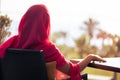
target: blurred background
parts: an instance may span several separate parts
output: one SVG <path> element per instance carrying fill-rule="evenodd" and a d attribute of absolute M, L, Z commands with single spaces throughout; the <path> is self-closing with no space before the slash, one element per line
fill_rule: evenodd
<path fill-rule="evenodd" d="M 16 34 L 17 34 L 17 30 L 19 23 L 20 20 L 22 16 L 31 5 L 36 4 L 45 4 L 48 8 L 50 14 L 51 20 L 51 39 L 58 47 L 66 58 L 70 60 L 71 59 L 83 58 L 87 56 L 89 54 L 96 54 L 100 56 L 105 58 L 108 57 L 120 57 L 120 33 L 119 29 L 120 25 L 120 13 L 119 9 L 120 5 L 119 4 L 119 0 L 58 0 L 10 0 L 0 0 L 0 44 L 1 44 L 10 37 Z M 116 79 L 116 80 L 120 80 L 120 74 L 108 71 L 95 69 L 91 68 L 87 68 L 82 72 L 84 73 L 93 74 L 95 78 L 95 75 L 105 76 L 114 77 L 114 74 L 117 74 Z"/>

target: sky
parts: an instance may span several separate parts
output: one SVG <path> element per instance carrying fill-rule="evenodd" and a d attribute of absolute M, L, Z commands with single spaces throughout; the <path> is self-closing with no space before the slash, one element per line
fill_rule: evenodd
<path fill-rule="evenodd" d="M 84 21 L 88 21 L 89 18 L 93 18 L 95 20 L 99 22 L 99 23 L 96 27 L 100 28 L 104 30 L 109 33 L 114 34 L 120 35 L 120 29 L 119 31 L 120 23 L 120 9 L 119 0 L 1 0 L 1 12 L 0 14 L 7 14 L 12 20 L 12 30 L 14 31 L 13 34 L 16 34 L 17 30 L 16 30 L 20 20 L 22 16 L 25 12 L 31 5 L 38 4 L 45 4 L 47 7 L 49 11 L 51 19 L 51 28 L 52 32 L 57 31 L 61 31 L 59 30 L 66 31 L 67 31 L 69 35 L 74 36 L 74 37 L 78 36 L 82 34 L 82 31 L 80 31 L 80 27 L 86 27 L 86 24 L 85 26 Z"/>

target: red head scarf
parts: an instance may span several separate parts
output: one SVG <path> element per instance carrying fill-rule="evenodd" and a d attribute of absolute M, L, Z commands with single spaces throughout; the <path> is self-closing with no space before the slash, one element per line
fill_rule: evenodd
<path fill-rule="evenodd" d="M 18 48 L 33 49 L 43 49 L 43 51 L 46 47 L 47 44 L 47 47 L 50 46 L 51 43 L 49 39 L 50 37 L 50 16 L 49 16 L 47 8 L 44 6 L 46 5 L 40 4 L 36 5 L 34 5 L 29 8 L 23 16 L 20 22 L 18 30 L 18 35 L 14 36 L 8 40 L 0 46 L 0 57 L 3 57 L 5 52 L 6 48 L 12 47 L 13 48 Z"/>
<path fill-rule="evenodd" d="M 34 48 L 38 45 L 42 44 L 46 44 L 49 43 L 50 29 L 50 18 L 47 10 L 45 6 L 43 5 L 32 5 L 34 6 L 30 7 L 22 18 L 19 26 L 18 33 L 19 37 L 18 38 L 17 47 L 24 48 Z"/>

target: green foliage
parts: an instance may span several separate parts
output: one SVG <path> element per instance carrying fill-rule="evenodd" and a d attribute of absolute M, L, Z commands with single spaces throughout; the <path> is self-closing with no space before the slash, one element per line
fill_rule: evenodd
<path fill-rule="evenodd" d="M 76 53 L 74 47 L 68 47 L 67 45 L 63 44 L 64 45 L 59 45 L 57 46 L 64 56 L 68 59 L 74 59 L 72 58 L 76 59 L 74 58 L 80 58 L 78 56 L 80 55 Z"/>
<path fill-rule="evenodd" d="M 89 41 L 88 43 L 88 39 L 87 36 L 83 34 L 82 36 L 77 38 L 77 39 L 74 40 L 77 47 L 81 47 L 87 45 L 88 45 Z"/>
<path fill-rule="evenodd" d="M 84 55 L 92 54 L 96 54 L 103 57 L 111 57 L 120 56 L 120 36 L 111 34 L 106 32 L 107 31 L 101 30 L 103 29 L 95 28 L 95 27 L 98 23 L 97 21 L 92 19 L 93 18 L 89 18 L 89 19 L 86 23 L 86 20 L 84 24 L 88 25 L 87 26 L 86 34 L 82 34 L 82 36 L 77 36 L 79 37 L 74 40 L 75 46 L 73 47 L 72 48 L 64 44 L 66 43 L 64 41 L 62 45 L 61 44 L 57 44 L 57 42 L 60 42 L 58 41 L 62 39 L 60 38 L 67 38 L 66 34 L 68 33 L 64 32 L 61 32 L 63 31 L 53 33 L 52 38 L 51 38 L 54 43 L 56 43 L 61 52 L 68 58 L 68 55 L 70 55 L 69 58 L 74 58 L 70 56 L 74 56 L 74 55 L 78 57 L 79 55 L 79 58 L 83 58 Z M 98 30 L 100 33 L 99 37 L 102 38 L 102 44 L 101 44 L 102 46 L 100 47 L 95 46 L 97 45 L 92 46 L 94 45 L 91 45 L 91 39 L 93 39 L 93 32 L 94 30 Z M 105 44 L 104 41 L 106 39 L 110 39 L 112 42 L 109 44 Z M 98 39 L 99 39 L 98 37 L 98 33 L 95 37 Z M 119 38 L 118 39 L 118 40 L 115 39 Z M 78 55 L 75 54 L 77 53 Z"/>
<path fill-rule="evenodd" d="M 0 15 L 0 44 L 1 44 L 5 41 L 6 37 L 10 36 L 11 32 L 8 31 L 9 28 L 12 21 L 10 19 L 7 15 L 3 16 L 4 15 Z"/>

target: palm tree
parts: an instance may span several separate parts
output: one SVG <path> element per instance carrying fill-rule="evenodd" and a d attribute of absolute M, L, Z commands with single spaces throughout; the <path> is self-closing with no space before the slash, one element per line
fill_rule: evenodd
<path fill-rule="evenodd" d="M 54 32 L 52 35 L 51 39 L 54 43 L 58 42 L 56 41 L 60 39 L 60 38 L 64 38 L 65 39 L 67 35 L 67 33 L 62 31 L 58 31 L 60 32 Z"/>
<path fill-rule="evenodd" d="M 104 31 L 101 29 L 99 29 L 99 33 L 97 35 L 98 40 L 100 37 L 102 40 L 102 46 L 104 46 L 104 41 L 107 37 L 108 34 Z"/>
<path fill-rule="evenodd" d="M 89 20 L 84 22 L 85 26 L 86 25 L 88 29 L 88 34 L 90 38 L 90 41 L 92 37 L 93 39 L 93 33 L 95 26 L 99 23 L 91 18 L 89 18 Z"/>

